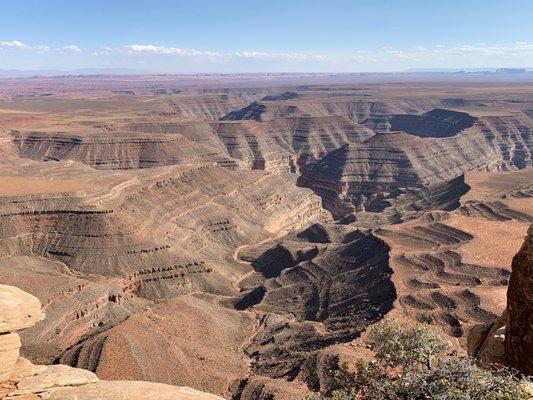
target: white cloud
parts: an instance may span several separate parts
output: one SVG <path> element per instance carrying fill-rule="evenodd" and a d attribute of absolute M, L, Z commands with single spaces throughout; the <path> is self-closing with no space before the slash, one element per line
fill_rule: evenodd
<path fill-rule="evenodd" d="M 255 58 L 268 58 L 288 60 L 324 60 L 327 58 L 325 56 L 312 54 L 294 52 L 286 53 L 271 52 L 253 51 L 243 51 L 241 52 L 228 53 L 227 56 L 232 57 Z"/>
<path fill-rule="evenodd" d="M 59 48 L 52 48 L 46 45 L 30 45 L 18 40 L 14 40 L 10 41 L 0 41 L 0 47 L 11 49 L 17 49 L 30 51 L 34 51 L 38 53 L 43 53 L 51 51 L 58 51 L 76 53 L 81 53 L 82 51 L 79 47 L 73 44 L 63 46 Z"/>
<path fill-rule="evenodd" d="M 377 62 L 377 59 L 374 57 L 358 51 L 359 54 L 357 54 L 353 56 L 352 57 L 353 60 L 358 63 L 373 63 Z"/>
<path fill-rule="evenodd" d="M 68 52 L 76 53 L 80 53 L 82 52 L 81 48 L 73 44 L 69 44 L 71 45 L 66 45 L 61 47 L 62 50 Z"/>
<path fill-rule="evenodd" d="M 90 54 L 91 56 L 96 57 L 109 55 L 113 50 L 111 47 L 106 46 L 102 48 L 103 49 L 92 51 Z"/>
<path fill-rule="evenodd" d="M 165 55 L 170 55 L 183 57 L 188 56 L 201 56 L 216 57 L 220 57 L 223 55 L 221 53 L 210 51 L 186 50 L 174 47 L 158 46 L 150 44 L 134 44 L 128 46 L 129 51 L 134 54 L 147 53 Z"/>
<path fill-rule="evenodd" d="M 251 58 L 265 58 L 270 56 L 270 54 L 265 52 L 255 51 L 243 51 L 241 52 L 237 52 L 233 53 L 234 55 L 238 57 Z"/>
<path fill-rule="evenodd" d="M 272 56 L 275 58 L 288 59 L 309 60 L 324 60 L 328 58 L 322 55 L 318 55 L 302 53 L 279 53 Z"/>
<path fill-rule="evenodd" d="M 18 40 L 13 40 L 11 41 L 2 41 L 0 42 L 0 46 L 6 48 L 18 49 L 31 50 L 39 52 L 45 52 L 50 50 L 50 47 L 42 45 L 29 45 L 22 42 Z"/>
<path fill-rule="evenodd" d="M 0 50 L 31 51 L 35 53 L 66 54 L 78 54 L 83 58 L 83 53 L 90 57 L 102 57 L 93 61 L 97 62 L 102 61 L 104 57 L 123 58 L 126 54 L 137 56 L 128 62 L 159 64 L 181 58 L 187 58 L 195 67 L 205 62 L 213 65 L 208 68 L 215 69 L 218 63 L 225 68 L 236 65 L 238 69 L 254 64 L 274 65 L 281 68 L 295 69 L 299 67 L 303 69 L 315 68 L 319 70 L 325 68 L 329 70 L 400 70 L 408 68 L 470 68 L 524 66 L 528 67 L 533 65 L 533 42 L 519 41 L 507 44 L 467 44 L 452 46 L 425 43 L 402 48 L 386 45 L 373 50 L 357 50 L 347 53 L 329 53 L 283 52 L 255 50 L 224 51 L 187 49 L 162 45 L 137 43 L 116 47 L 103 47 L 83 50 L 75 44 L 53 47 L 42 45 L 31 45 L 18 40 L 0 41 Z"/>
<path fill-rule="evenodd" d="M 0 42 L 1 45 L 7 47 L 21 48 L 25 48 L 27 45 L 17 40 L 12 40 L 14 41 L 4 41 Z"/>
<path fill-rule="evenodd" d="M 384 63 L 399 60 L 409 61 L 416 64 L 423 63 L 441 64 L 452 63 L 457 65 L 466 64 L 475 64 L 491 66 L 503 64 L 507 61 L 512 60 L 524 60 L 515 62 L 533 63 L 533 43 L 518 41 L 513 44 L 507 45 L 491 45 L 487 44 L 471 45 L 467 44 L 453 47 L 446 47 L 440 44 L 435 45 L 433 48 L 428 48 L 418 45 L 411 49 L 395 49 L 389 46 L 383 46 L 380 50 L 372 51 L 365 51 L 357 50 L 352 58 L 355 62 L 380 62 Z"/>
<path fill-rule="evenodd" d="M 205 57 L 228 58 L 236 58 L 259 59 L 268 58 L 290 60 L 323 60 L 325 56 L 294 52 L 289 53 L 275 52 L 268 52 L 251 50 L 243 51 L 227 52 L 225 53 L 217 51 L 195 50 L 196 49 L 189 50 L 173 47 L 161 46 L 150 44 L 135 44 L 127 46 L 127 48 L 130 54 L 140 54 L 145 53 L 163 55 L 168 55 L 182 57 Z"/>

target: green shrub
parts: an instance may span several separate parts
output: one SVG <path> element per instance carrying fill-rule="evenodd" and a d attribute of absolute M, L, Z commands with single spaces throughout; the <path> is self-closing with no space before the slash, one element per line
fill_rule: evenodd
<path fill-rule="evenodd" d="M 351 372 L 346 365 L 342 365 L 333 372 L 324 393 L 313 395 L 308 399 L 325 400 L 502 400 L 519 400 L 528 399 L 529 395 L 525 389 L 526 381 L 518 379 L 506 370 L 491 372 L 478 367 L 472 358 L 456 356 L 451 350 L 451 346 L 434 333 L 428 325 L 423 324 L 413 328 L 407 328 L 400 324 L 384 322 L 373 327 L 370 336 L 373 350 L 375 354 L 375 360 L 371 362 L 359 361 L 356 366 L 355 372 Z"/>

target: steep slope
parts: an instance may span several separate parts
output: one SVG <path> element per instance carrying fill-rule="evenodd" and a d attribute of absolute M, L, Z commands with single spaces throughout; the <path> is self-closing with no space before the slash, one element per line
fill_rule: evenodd
<path fill-rule="evenodd" d="M 214 296 L 202 295 L 187 295 L 133 316 L 126 321 L 111 329 L 84 342 L 68 351 L 60 360 L 63 363 L 92 370 L 102 379 L 117 380 L 145 380 L 192 387 L 202 390 L 223 395 L 232 381 L 247 374 L 248 357 L 241 351 L 234 351 L 242 348 L 251 333 L 255 321 L 251 314 L 222 307 Z"/>
<path fill-rule="evenodd" d="M 192 167 L 172 167 L 124 172 L 96 171 L 80 165 L 51 163 L 46 169 L 37 164 L 33 166 L 33 177 L 26 184 L 31 185 L 39 180 L 61 186 L 61 176 L 75 177 L 89 184 L 79 192 L 53 192 L 0 197 L 0 250 L 3 257 L 0 268 L 4 282 L 23 284 L 25 289 L 38 296 L 47 308 L 49 316 L 45 322 L 27 333 L 26 343 L 33 359 L 49 362 L 83 338 L 107 329 L 146 305 L 146 299 L 161 299 L 200 290 L 224 294 L 232 294 L 231 280 L 243 273 L 243 267 L 233 261 L 232 256 L 235 247 L 283 233 L 329 217 L 321 209 L 319 199 L 310 192 L 296 187 L 292 175 L 273 175 L 258 171 L 230 171 L 214 164 Z M 38 276 L 44 277 L 41 285 L 35 285 Z M 26 170 L 26 176 L 32 176 L 32 167 Z M 31 261 L 17 256 L 31 256 Z"/>
<path fill-rule="evenodd" d="M 371 131 L 355 123 L 344 117 L 326 117 L 320 118 L 307 116 L 305 117 L 281 118 L 267 122 L 260 123 L 253 121 L 248 121 L 229 123 L 220 123 L 214 127 L 216 134 L 225 145 L 230 156 L 243 161 L 252 169 L 280 170 L 289 170 L 297 173 L 301 165 L 305 165 L 308 161 L 318 158 L 347 143 L 361 141 L 373 135 Z"/>
<path fill-rule="evenodd" d="M 526 132 L 521 132 L 513 125 L 508 127 L 516 132 L 511 140 L 510 134 L 502 129 L 490 129 L 490 135 L 485 128 L 478 127 L 465 131 L 454 137 L 444 139 L 420 138 L 404 133 L 394 132 L 380 133 L 359 144 L 350 144 L 328 154 L 322 160 L 312 163 L 303 169 L 299 184 L 311 188 L 323 198 L 323 205 L 338 218 L 357 210 L 366 209 L 372 210 L 376 203 L 381 201 L 382 197 L 401 188 L 418 187 L 437 183 L 454 178 L 467 171 L 479 169 L 490 170 L 498 170 L 523 167 L 532 165 L 530 135 Z"/>
<path fill-rule="evenodd" d="M 449 137 L 454 136 L 463 130 L 472 127 L 477 119 L 467 113 L 441 109 L 435 109 L 420 115 L 422 116 L 407 114 L 397 114 L 387 118 L 390 125 L 390 130 L 395 131 L 403 131 L 416 136 L 425 137 Z"/>
<path fill-rule="evenodd" d="M 192 141 L 179 134 L 171 135 L 158 134 L 145 136 L 129 132 L 116 132 L 111 136 L 107 134 L 102 134 L 86 136 L 77 136 L 69 134 L 24 133 L 14 132 L 14 143 L 18 148 L 21 157 L 44 161 L 76 160 L 98 169 L 121 169 L 144 168 L 177 164 L 190 164 L 208 162 L 216 162 L 232 170 L 238 167 L 237 162 L 229 157 L 219 148 L 212 148 L 205 144 Z"/>
<path fill-rule="evenodd" d="M 2 364 L 0 371 L 0 396 L 9 398 L 28 399 L 50 399 L 63 400 L 75 398 L 80 399 L 104 399 L 113 400 L 150 398 L 164 400 L 192 400 L 196 399 L 215 400 L 222 398 L 186 387 L 176 387 L 146 382 L 110 382 L 100 381 L 95 374 L 85 370 L 72 368 L 64 365 L 43 366 L 33 364 L 26 359 L 19 356 L 19 348 L 15 347 L 6 352 L 6 344 L 13 338 L 18 339 L 17 331 L 31 326 L 44 317 L 40 309 L 40 303 L 36 298 L 14 286 L 0 285 L 0 309 L 2 317 L 0 332 L 0 338 L 2 346 L 0 357 Z"/>

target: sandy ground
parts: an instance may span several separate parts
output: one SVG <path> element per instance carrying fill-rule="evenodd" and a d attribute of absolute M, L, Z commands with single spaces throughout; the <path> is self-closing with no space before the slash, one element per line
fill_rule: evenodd
<path fill-rule="evenodd" d="M 529 224 L 526 222 L 522 222 L 514 220 L 508 221 L 492 221 L 482 218 L 474 218 L 456 215 L 454 215 L 445 223 L 448 225 L 469 233 L 475 238 L 460 247 L 459 252 L 462 256 L 463 262 L 493 267 L 510 269 L 512 259 L 519 249 L 526 234 Z"/>
<path fill-rule="evenodd" d="M 53 193 L 62 192 L 70 192 L 83 190 L 89 188 L 88 184 L 74 180 L 35 179 L 22 177 L 12 177 L 0 176 L 0 196 L 17 196 L 35 194 Z"/>

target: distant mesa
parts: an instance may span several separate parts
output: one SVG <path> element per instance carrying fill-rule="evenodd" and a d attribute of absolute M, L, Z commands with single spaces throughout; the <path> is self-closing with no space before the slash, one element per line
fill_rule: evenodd
<path fill-rule="evenodd" d="M 220 119 L 223 121 L 227 120 L 230 121 L 245 120 L 249 120 L 262 121 L 262 114 L 266 111 L 266 106 L 262 104 L 257 102 L 250 103 L 250 105 L 239 110 L 228 113 L 228 114 Z"/>
<path fill-rule="evenodd" d="M 524 74 L 528 71 L 524 68 L 500 68 L 496 70 L 496 73 L 505 74 Z"/>
<path fill-rule="evenodd" d="M 423 137 L 434 137 L 438 138 L 447 137 L 451 137 L 456 135 L 463 130 L 472 127 L 475 123 L 477 119 L 467 113 L 442 109 L 435 109 L 421 115 L 400 114 L 394 115 L 389 118 L 390 128 L 393 131 L 403 131 L 416 136 Z"/>
<path fill-rule="evenodd" d="M 298 97 L 298 94 L 295 92 L 287 91 L 279 95 L 268 95 L 262 98 L 261 101 L 271 101 L 286 100 L 293 99 Z"/>

